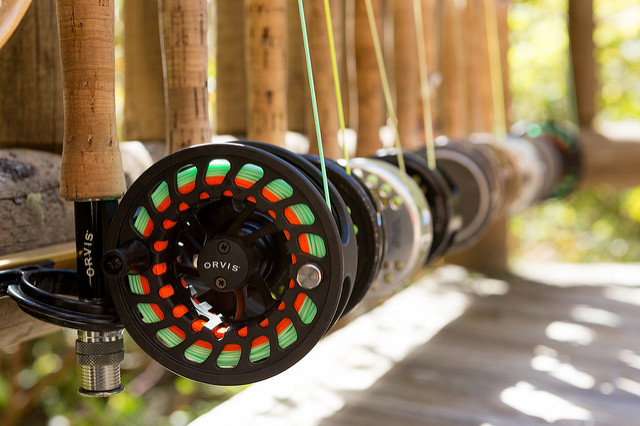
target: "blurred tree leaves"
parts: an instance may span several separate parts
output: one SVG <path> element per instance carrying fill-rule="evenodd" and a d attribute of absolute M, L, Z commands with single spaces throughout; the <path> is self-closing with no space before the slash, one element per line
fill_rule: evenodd
<path fill-rule="evenodd" d="M 640 261 L 640 225 L 640 188 L 622 191 L 603 186 L 581 189 L 566 199 L 548 201 L 511 220 L 512 254 L 515 259 L 579 262 Z M 538 121 L 546 119 L 571 120 L 571 109 L 569 63 L 567 24 L 567 0 L 515 0 L 510 11 L 511 47 L 509 54 L 510 76 L 514 120 Z M 594 0 L 594 9 L 596 28 L 594 35 L 599 74 L 598 111 L 597 122 L 640 119 L 640 4 L 635 0 Z M 638 138 L 637 134 L 628 137 Z"/>

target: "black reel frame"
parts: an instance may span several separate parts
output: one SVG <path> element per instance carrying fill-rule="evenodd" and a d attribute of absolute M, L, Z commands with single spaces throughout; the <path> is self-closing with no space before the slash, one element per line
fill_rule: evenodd
<path fill-rule="evenodd" d="M 359 256 L 357 249 L 357 241 L 352 219 L 347 204 L 334 184 L 327 169 L 328 188 L 331 205 L 331 211 L 341 238 L 344 260 L 344 272 L 345 277 L 343 290 L 332 326 L 345 313 L 350 302 L 357 276 L 357 269 Z M 239 141 L 241 144 L 258 148 L 275 155 L 291 164 L 304 174 L 309 180 L 315 184 L 320 194 L 324 196 L 323 178 L 320 168 L 310 162 L 308 158 L 296 154 L 284 148 L 275 145 L 251 141 Z"/>
<path fill-rule="evenodd" d="M 0 295 L 7 295 L 12 298 L 23 311 L 37 319 L 63 327 L 88 331 L 108 331 L 121 329 L 122 325 L 113 304 L 102 301 L 86 301 L 78 300 L 79 288 L 79 282 L 77 272 L 67 270 L 53 269 L 53 263 L 45 263 L 38 265 L 32 265 L 13 269 L 0 272 Z"/>
<path fill-rule="evenodd" d="M 299 169 L 263 149 L 239 143 L 201 145 L 183 150 L 164 158 L 147 170 L 132 186 L 123 199 L 115 215 L 108 235 L 107 246 L 113 249 L 105 254 L 105 267 L 110 276 L 107 281 L 122 322 L 139 346 L 166 368 L 189 379 L 217 385 L 238 385 L 258 381 L 280 373 L 301 359 L 319 340 L 334 322 L 345 286 L 350 288 L 343 258 L 344 242 L 333 217 L 317 188 Z"/>
<path fill-rule="evenodd" d="M 77 254 L 77 271 L 53 269 L 53 263 L 25 266 L 0 272 L 0 295 L 5 294 L 11 297 L 24 312 L 43 321 L 64 327 L 84 331 L 115 331 L 124 328 L 106 290 L 100 262 L 103 251 L 104 238 L 117 204 L 116 200 L 74 202 Z"/>
<path fill-rule="evenodd" d="M 447 181 L 452 184 L 452 192 L 457 193 L 460 200 L 458 213 L 462 220 L 462 225 L 454 237 L 449 251 L 456 252 L 467 248 L 477 241 L 488 229 L 493 220 L 499 195 L 498 184 L 491 162 L 487 155 L 487 148 L 480 145 L 462 141 L 449 140 L 445 143 L 437 145 L 435 152 L 439 168 Z"/>
<path fill-rule="evenodd" d="M 430 169 L 427 162 L 426 153 L 420 156 L 422 152 L 404 152 L 403 157 L 407 173 L 418 185 L 425 196 L 431 210 L 433 229 L 433 241 L 425 265 L 427 265 L 443 256 L 452 244 L 455 235 L 460 228 L 462 221 L 458 214 L 459 208 L 459 196 L 451 190 L 450 184 L 446 180 L 440 171 Z M 397 150 L 393 149 L 379 151 L 377 158 L 398 166 Z"/>
<path fill-rule="evenodd" d="M 346 170 L 337 162 L 326 158 L 325 162 L 328 179 L 338 190 L 347 207 L 354 226 L 358 248 L 357 269 L 353 290 L 345 309 L 344 314 L 352 310 L 364 297 L 379 273 L 386 250 L 386 229 L 381 212 L 373 195 L 362 179 L 354 174 L 349 175 Z M 312 155 L 303 156 L 320 170 L 321 165 L 319 157 Z"/>

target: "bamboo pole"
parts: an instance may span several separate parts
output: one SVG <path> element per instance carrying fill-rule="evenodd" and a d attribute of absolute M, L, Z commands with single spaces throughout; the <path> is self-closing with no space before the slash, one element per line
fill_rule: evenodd
<path fill-rule="evenodd" d="M 229 134 L 243 136 L 247 134 L 247 87 L 245 71 L 245 58 L 242 52 L 244 48 L 244 8 L 243 1 L 217 1 L 217 23 L 216 74 L 216 134 Z"/>
<path fill-rule="evenodd" d="M 97 2 L 89 0 L 57 0 L 57 7 L 61 48 L 65 118 L 65 126 L 60 189 L 61 196 L 68 200 L 81 201 L 122 197 L 125 189 L 125 183 L 116 129 L 115 110 L 114 2 Z"/>
<path fill-rule="evenodd" d="M 432 122 L 434 129 L 434 134 L 437 135 L 441 127 L 440 123 L 439 104 L 439 90 L 441 83 L 442 76 L 440 68 L 439 51 L 438 47 L 439 43 L 439 36 L 442 23 L 440 18 L 442 7 L 442 2 L 438 0 L 423 0 L 422 10 L 423 14 L 424 33 L 422 36 L 425 41 L 425 45 L 427 61 L 427 68 L 429 72 L 429 85 L 431 102 Z M 422 115 L 422 99 L 419 99 L 419 114 Z M 420 122 L 420 134 L 424 133 L 424 129 L 422 129 L 422 122 Z"/>
<path fill-rule="evenodd" d="M 417 45 L 413 1 L 395 1 L 394 6 L 394 34 L 396 89 L 397 95 L 397 110 L 399 135 L 403 145 L 406 149 L 417 150 L 425 145 L 420 137 L 419 128 L 420 115 L 419 108 L 421 91 L 419 82 Z"/>
<path fill-rule="evenodd" d="M 336 159 L 344 156 L 338 141 L 339 121 L 329 42 L 325 17 L 324 0 L 308 0 L 305 8 L 306 18 L 308 25 L 309 45 L 315 82 L 315 88 L 318 110 L 318 114 L 323 143 L 323 153 L 328 158 Z M 310 144 L 310 153 L 318 154 L 317 138 L 314 129 L 313 115 L 311 109 L 307 108 L 307 132 Z M 331 7 L 332 21 L 337 23 L 340 19 L 341 2 L 333 1 Z M 336 51 L 342 44 L 341 40 L 335 39 Z"/>
<path fill-rule="evenodd" d="M 154 141 L 165 140 L 166 131 L 164 89 L 161 48 L 159 28 L 158 1 L 154 0 L 123 1 L 124 41 L 124 88 L 125 92 L 123 136 L 123 140 Z"/>
<path fill-rule="evenodd" d="M 344 65 L 340 81 L 344 81 L 343 100 L 345 115 L 346 126 L 353 129 L 357 128 L 358 107 L 357 84 L 357 69 L 355 47 L 355 14 L 356 0 L 344 0 L 344 16 L 343 23 L 344 27 L 343 58 Z"/>
<path fill-rule="evenodd" d="M 247 71 L 248 110 L 247 135 L 250 140 L 266 142 L 285 147 L 285 135 L 288 128 L 287 121 L 287 97 L 286 93 L 287 81 L 287 41 L 286 37 L 287 7 L 287 0 L 245 0 L 245 56 Z"/>
<path fill-rule="evenodd" d="M 189 146 L 210 142 L 211 136 L 208 109 L 207 66 L 208 68 L 207 9 L 206 0 L 159 0 L 159 6 L 164 68 L 167 135 L 167 152 L 170 153 Z"/>
<path fill-rule="evenodd" d="M 570 1 L 568 10 L 569 18 L 569 26 L 568 26 L 575 83 L 578 119 L 580 126 L 590 128 L 596 113 L 595 97 L 597 89 L 596 66 L 594 56 L 595 47 L 593 37 L 593 32 L 595 27 L 593 13 L 593 0 L 588 0 L 582 1 Z"/>
<path fill-rule="evenodd" d="M 461 11 L 456 4 L 457 0 L 446 0 L 442 2 L 442 22 L 441 26 L 439 58 L 441 65 L 441 72 L 443 79 L 439 97 L 439 105 L 441 112 L 441 121 L 443 133 L 452 138 L 463 138 L 468 135 L 469 129 L 467 108 L 468 102 L 467 80 L 468 76 L 465 57 L 464 38 L 462 26 Z M 474 38 L 480 38 L 479 34 L 470 34 Z"/>
<path fill-rule="evenodd" d="M 464 25 L 467 31 L 467 37 L 463 40 L 467 57 L 465 72 L 469 79 L 468 95 L 465 101 L 465 105 L 469 119 L 469 132 L 482 132 L 491 133 L 493 129 L 493 100 L 492 96 L 489 57 L 485 19 L 485 9 L 483 5 L 484 0 L 472 0 L 467 2 L 464 18 Z"/>
<path fill-rule="evenodd" d="M 0 50 L 0 147 L 7 148 L 14 147 L 31 148 L 60 153 L 62 149 L 64 122 L 62 82 L 55 4 L 54 0 L 34 0 L 12 36 Z"/>
<path fill-rule="evenodd" d="M 308 82 L 305 63 L 301 24 L 297 0 L 288 0 L 287 7 L 287 27 L 288 31 L 287 36 L 287 109 L 288 129 L 292 131 L 307 134 L 307 116 L 311 113 L 310 108 L 310 99 Z"/>
<path fill-rule="evenodd" d="M 464 16 L 464 26 L 467 31 L 463 41 L 464 45 L 469 53 L 465 70 L 468 80 L 468 96 L 464 105 L 467 109 L 467 118 L 472 132 L 494 133 L 494 105 L 491 84 L 489 45 L 490 41 L 487 36 L 485 9 L 483 5 L 484 0 L 469 0 L 467 4 L 467 9 Z M 461 253 L 446 257 L 447 261 L 463 265 L 468 268 L 487 273 L 503 273 L 508 271 L 507 219 L 503 216 L 496 219 L 486 233 L 475 245 Z M 500 42 L 500 60 L 503 67 L 506 61 L 508 45 L 508 36 L 506 22 L 506 4 L 497 11 L 497 18 L 498 28 L 504 30 L 499 32 Z M 505 99 L 509 98 L 507 74 L 503 73 L 503 91 Z"/>
<path fill-rule="evenodd" d="M 376 150 L 382 148 L 379 134 L 380 129 L 385 123 L 385 111 L 381 79 L 376 60 L 373 41 L 364 0 L 356 0 L 355 11 L 355 46 L 357 81 L 358 115 L 356 156 L 366 156 L 374 154 Z M 382 0 L 373 0 L 372 4 L 379 33 L 382 33 Z"/>

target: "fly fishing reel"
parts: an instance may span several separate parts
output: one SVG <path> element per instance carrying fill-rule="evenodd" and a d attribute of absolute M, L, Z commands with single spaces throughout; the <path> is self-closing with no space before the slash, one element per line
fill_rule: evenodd
<path fill-rule="evenodd" d="M 342 292 L 336 313 L 332 325 L 339 319 L 344 312 L 351 296 L 356 278 L 357 260 L 357 244 L 355 232 L 348 208 L 341 195 L 329 178 L 327 184 L 332 213 L 341 239 L 344 262 L 344 275 Z M 318 168 L 301 156 L 285 149 L 271 144 L 257 142 L 241 141 L 242 144 L 255 147 L 275 155 L 291 164 L 304 174 L 309 180 L 315 184 L 318 191 L 324 195 L 324 184 L 322 174 Z"/>
<path fill-rule="evenodd" d="M 537 140 L 537 144 L 545 143 L 550 145 L 556 150 L 556 155 L 560 156 L 562 165 L 560 178 L 556 183 L 553 189 L 545 198 L 566 196 L 574 190 L 577 186 L 580 178 L 581 168 L 581 152 L 577 132 L 570 129 L 555 122 L 546 122 L 542 124 L 532 124 L 527 127 L 526 135 L 534 140 Z"/>
<path fill-rule="evenodd" d="M 452 243 L 454 237 L 462 223 L 459 213 L 459 197 L 452 192 L 450 186 L 443 176 L 437 169 L 431 170 L 428 165 L 426 157 L 421 155 L 421 153 L 414 153 L 408 152 L 402 153 L 407 173 L 418 186 L 427 200 L 431 212 L 433 225 L 433 241 L 426 262 L 428 264 L 436 260 L 446 252 Z M 397 152 L 393 149 L 378 151 L 378 157 L 382 160 L 398 166 Z"/>
<path fill-rule="evenodd" d="M 517 158 L 516 167 L 522 182 L 518 195 L 512 202 L 509 207 L 509 213 L 515 213 L 522 212 L 544 197 L 544 194 L 549 193 L 558 180 L 560 163 L 559 158 L 553 151 L 551 146 L 543 143 L 539 146 L 532 140 L 518 137 L 508 136 L 504 141 L 502 146 L 506 149 L 512 151 Z"/>
<path fill-rule="evenodd" d="M 357 270 L 352 293 L 344 313 L 350 312 L 365 296 L 380 270 L 386 249 L 386 239 L 385 226 L 379 206 L 375 198 L 362 179 L 354 174 L 348 174 L 345 169 L 333 160 L 325 160 L 327 175 L 329 180 L 338 190 L 346 205 L 353 223 L 356 237 L 358 254 L 357 259 Z M 321 166 L 319 157 L 310 155 L 304 157 L 318 168 Z"/>
<path fill-rule="evenodd" d="M 345 287 L 351 286 L 344 262 L 345 237 L 338 230 L 351 226 L 349 222 L 338 226 L 315 183 L 296 167 L 276 156 L 255 147 L 236 143 L 202 145 L 182 150 L 159 161 L 141 176 L 124 196 L 110 227 L 104 263 L 109 290 L 122 322 L 138 345 L 166 368 L 189 379 L 217 385 L 234 385 L 250 383 L 276 375 L 301 359 L 319 340 L 334 321 Z"/>
<path fill-rule="evenodd" d="M 441 139 L 435 150 L 438 166 L 449 180 L 459 195 L 460 199 L 465 201 L 459 204 L 462 221 L 461 229 L 456 233 L 450 250 L 455 251 L 467 248 L 478 240 L 487 231 L 493 220 L 501 196 L 493 163 L 485 150 L 479 145 L 457 141 L 447 140 L 443 144 Z"/>
<path fill-rule="evenodd" d="M 352 172 L 363 180 L 379 203 L 387 234 L 387 250 L 382 262 L 382 266 L 364 300 L 374 300 L 387 296 L 409 281 L 425 263 L 433 238 L 431 213 L 423 193 L 414 181 L 402 173 L 400 169 L 384 161 L 367 158 L 356 158 L 350 161 Z"/>

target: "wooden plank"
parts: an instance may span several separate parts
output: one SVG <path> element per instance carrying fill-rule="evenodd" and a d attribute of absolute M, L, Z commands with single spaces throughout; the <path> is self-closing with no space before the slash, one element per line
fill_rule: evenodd
<path fill-rule="evenodd" d="M 64 124 L 62 82 L 55 2 L 51 0 L 34 0 L 15 32 L 0 51 L 0 148 L 34 148 L 58 153 L 62 151 Z M 0 2 L 0 9 L 3 9 L 2 4 L 7 2 Z"/>

